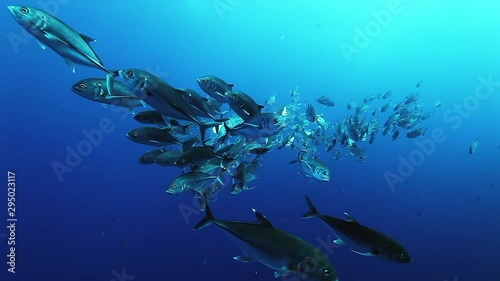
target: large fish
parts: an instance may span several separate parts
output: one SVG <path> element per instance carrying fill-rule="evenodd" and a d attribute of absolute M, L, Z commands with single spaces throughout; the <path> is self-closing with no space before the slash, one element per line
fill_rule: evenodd
<path fill-rule="evenodd" d="M 355 253 L 365 256 L 379 256 L 385 258 L 386 260 L 404 263 L 412 262 L 409 254 L 403 246 L 393 239 L 377 231 L 362 225 L 348 214 L 344 213 L 349 220 L 344 220 L 329 216 L 321 215 L 313 204 L 310 198 L 306 195 L 306 200 L 310 210 L 301 217 L 304 219 L 315 216 L 319 217 L 324 222 L 335 231 L 335 234 L 345 237 L 344 240 L 339 237 L 333 242 L 340 245 L 346 245 L 345 241 L 350 241 L 353 245 L 346 244 L 350 247 L 355 246 L 362 247 L 361 251 L 350 249 Z"/>
<path fill-rule="evenodd" d="M 229 84 L 217 77 L 209 75 L 196 79 L 201 89 L 207 94 L 216 100 L 222 103 L 226 102 L 225 96 L 225 92 L 232 90 L 234 84 Z"/>
<path fill-rule="evenodd" d="M 146 104 L 131 92 L 123 83 L 116 81 L 113 85 L 112 93 L 109 93 L 105 85 L 106 83 L 105 79 L 97 78 L 88 78 L 75 83 L 70 89 L 75 93 L 89 100 L 104 104 L 108 104 L 128 108 L 132 113 L 134 108 L 142 106 L 146 107 Z"/>
<path fill-rule="evenodd" d="M 73 72 L 75 72 L 75 64 L 87 66 L 100 69 L 107 72 L 107 89 L 111 94 L 113 87 L 113 79 L 117 73 L 106 69 L 101 61 L 89 44 L 91 42 L 96 42 L 96 40 L 88 36 L 79 33 L 71 27 L 55 17 L 41 10 L 32 7 L 24 6 L 16 6 L 12 5 L 7 7 L 16 20 L 25 30 L 36 38 L 43 49 L 49 47 L 61 56 L 65 61 Z"/>
<path fill-rule="evenodd" d="M 257 104 L 251 97 L 244 93 L 239 91 L 226 91 L 225 95 L 227 102 L 233 111 L 244 120 L 246 120 L 260 113 L 263 106 Z"/>
<path fill-rule="evenodd" d="M 260 113 L 250 118 L 242 123 L 230 128 L 224 123 L 226 131 L 227 132 L 225 136 L 226 137 L 230 134 L 237 134 L 241 135 L 245 137 L 249 140 L 254 140 L 261 137 L 268 137 L 280 133 L 285 127 L 282 119 L 278 115 L 271 113 Z"/>
<path fill-rule="evenodd" d="M 289 274 L 296 274 L 303 280 L 332 281 L 338 280 L 336 272 L 326 255 L 314 246 L 298 237 L 279 229 L 275 228 L 267 218 L 253 208 L 253 210 L 258 220 L 257 222 L 225 221 L 217 219 L 213 215 L 209 205 L 205 203 L 206 207 L 206 216 L 193 228 L 196 230 L 205 227 L 212 223 L 218 226 L 234 237 L 244 254 L 233 259 L 243 262 L 250 262 L 257 261 L 275 270 L 275 277 L 288 277 Z"/>
<path fill-rule="evenodd" d="M 180 90 L 174 88 L 164 81 L 150 73 L 139 69 L 126 69 L 117 71 L 124 81 L 125 85 L 136 95 L 141 99 L 159 112 L 160 114 L 169 116 L 173 118 L 172 113 L 175 112 L 183 118 L 194 122 L 198 124 L 200 128 L 200 134 L 202 142 L 204 142 L 206 129 L 219 125 L 221 123 L 215 122 L 204 123 L 193 111 L 192 107 L 185 100 Z"/>

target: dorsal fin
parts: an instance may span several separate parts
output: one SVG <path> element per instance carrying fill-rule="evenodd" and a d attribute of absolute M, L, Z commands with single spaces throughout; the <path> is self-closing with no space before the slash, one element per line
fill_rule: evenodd
<path fill-rule="evenodd" d="M 345 216 L 346 216 L 348 221 L 358 224 L 359 224 L 359 222 L 346 212 L 344 212 Z"/>
<path fill-rule="evenodd" d="M 97 42 L 97 40 L 93 38 L 92 38 L 89 36 L 82 34 L 80 34 L 80 37 L 88 43 L 91 42 Z"/>
<path fill-rule="evenodd" d="M 259 222 L 262 224 L 273 228 L 273 226 L 269 220 L 263 215 L 255 209 L 252 208 L 252 210 L 256 216 Z"/>

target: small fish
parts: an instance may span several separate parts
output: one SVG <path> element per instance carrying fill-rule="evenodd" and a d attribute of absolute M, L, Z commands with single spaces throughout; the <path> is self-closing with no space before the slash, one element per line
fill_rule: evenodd
<path fill-rule="evenodd" d="M 160 147 L 175 144 L 183 144 L 172 136 L 167 130 L 159 128 L 153 127 L 142 127 L 132 130 L 125 135 L 134 142 L 141 144 L 148 145 L 156 146 Z"/>
<path fill-rule="evenodd" d="M 310 104 L 309 103 L 306 109 L 305 118 L 310 122 L 315 122 L 316 120 L 316 115 L 314 107 Z"/>
<path fill-rule="evenodd" d="M 266 105 L 270 106 L 275 104 L 277 98 L 277 94 L 274 94 L 270 96 L 265 102 Z"/>
<path fill-rule="evenodd" d="M 204 92 L 216 100 L 222 103 L 226 103 L 225 93 L 232 90 L 234 84 L 230 84 L 217 77 L 209 75 L 207 75 L 197 79 L 197 83 Z"/>
<path fill-rule="evenodd" d="M 227 91 L 225 94 L 226 100 L 229 105 L 234 112 L 244 120 L 246 120 L 256 115 L 261 113 L 263 106 L 259 105 L 248 95 L 242 92 L 238 91 Z"/>
<path fill-rule="evenodd" d="M 421 136 L 423 136 L 428 128 L 422 129 L 424 128 L 420 128 L 411 130 L 407 133 L 407 137 L 410 138 L 415 138 Z"/>
<path fill-rule="evenodd" d="M 435 102 L 434 105 L 436 108 L 441 106 L 442 104 L 443 103 L 439 100 Z"/>
<path fill-rule="evenodd" d="M 299 153 L 298 159 L 290 162 L 290 164 L 299 162 L 302 168 L 302 172 L 307 176 L 322 182 L 328 182 L 331 178 L 329 169 L 325 163 L 324 163 L 315 156 L 311 159 L 303 159 L 304 155 Z"/>
<path fill-rule="evenodd" d="M 470 145 L 469 150 L 469 152 L 471 155 L 474 154 L 480 141 L 479 137 Z"/>
<path fill-rule="evenodd" d="M 146 110 L 135 114 L 133 118 L 140 123 L 145 124 L 152 124 L 157 125 L 161 127 L 167 126 L 165 119 L 158 111 L 154 110 Z"/>
<path fill-rule="evenodd" d="M 263 137 L 269 137 L 277 134 L 284 130 L 285 126 L 282 119 L 279 116 L 272 113 L 261 113 L 250 118 L 244 122 L 233 127 L 229 128 L 225 122 L 224 125 L 227 132 L 224 138 L 231 134 L 232 135 L 236 134 L 244 136 L 248 140 L 254 140 Z"/>
<path fill-rule="evenodd" d="M 416 84 L 416 88 L 418 88 L 422 85 L 423 81 L 418 81 Z"/>
<path fill-rule="evenodd" d="M 163 153 L 163 149 L 154 149 L 156 150 L 151 150 L 142 155 L 138 160 L 139 163 L 148 165 L 156 163 L 155 162 L 155 160 L 157 156 Z"/>
<path fill-rule="evenodd" d="M 391 97 L 392 95 L 392 91 L 390 90 L 388 91 L 383 94 L 382 99 L 386 99 Z"/>
<path fill-rule="evenodd" d="M 320 214 L 308 196 L 305 197 L 310 210 L 301 217 L 305 219 L 317 216 L 331 228 L 336 231 L 335 234 L 337 235 L 338 239 L 333 242 L 339 245 L 346 245 L 350 247 L 354 246 L 361 247 L 361 250 L 355 250 L 351 248 L 351 251 L 360 255 L 367 256 L 379 256 L 389 261 L 404 263 L 408 263 L 412 261 L 411 257 L 407 251 L 403 246 L 393 239 L 384 234 L 360 224 L 353 217 L 346 213 L 347 220 L 343 220 L 333 217 Z M 347 239 L 341 239 L 339 235 L 341 235 Z M 346 244 L 347 241 L 352 243 Z"/>
<path fill-rule="evenodd" d="M 326 96 L 323 95 L 323 96 L 316 98 L 315 99 L 319 104 L 331 107 L 335 106 L 335 103 L 331 99 L 326 97 Z"/>
<path fill-rule="evenodd" d="M 219 175 L 213 175 L 205 173 L 199 172 L 189 172 L 181 175 L 175 178 L 172 182 L 167 188 L 166 192 L 170 194 L 179 194 L 187 190 L 192 190 L 196 191 L 201 188 L 206 184 L 210 182 L 215 180 L 219 182 L 221 186 L 224 184 L 219 177 Z"/>
<path fill-rule="evenodd" d="M 349 110 L 355 107 L 356 107 L 356 102 L 353 100 L 351 100 L 347 105 L 347 110 Z"/>
<path fill-rule="evenodd" d="M 178 166 L 176 163 L 177 159 L 182 155 L 182 152 L 177 150 L 167 150 L 169 151 L 164 151 L 158 155 L 157 156 L 154 160 L 154 163 L 161 166 L 167 167 L 171 167 Z"/>

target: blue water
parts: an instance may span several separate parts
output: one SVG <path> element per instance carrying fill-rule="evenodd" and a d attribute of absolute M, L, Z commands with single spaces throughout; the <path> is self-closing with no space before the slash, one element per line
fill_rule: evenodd
<path fill-rule="evenodd" d="M 500 150 L 498 115 L 498 83 L 486 88 L 484 80 L 500 81 L 498 23 L 499 4 L 493 1 L 402 1 L 397 4 L 390 1 L 248 1 L 242 0 L 190 1 L 119 1 L 29 1 L 25 4 L 47 10 L 80 32 L 99 40 L 92 45 L 108 69 L 137 68 L 150 70 L 175 87 L 199 89 L 195 78 L 208 74 L 217 75 L 262 103 L 273 93 L 278 93 L 278 104 L 289 102 L 289 91 L 300 83 L 301 100 L 313 103 L 329 122 L 339 121 L 351 114 L 346 108 L 348 102 L 392 89 L 395 102 L 415 90 L 415 83 L 421 81 L 419 102 L 431 109 L 438 99 L 444 103 L 424 125 L 430 127 L 425 136 L 413 140 L 402 135 L 396 142 L 380 134 L 366 150 L 367 162 L 359 163 L 343 151 L 343 158 L 337 161 L 321 147 L 319 156 L 330 168 L 332 179 L 328 184 L 314 181 L 298 173 L 301 168 L 287 163 L 296 158 L 296 152 L 286 148 L 263 155 L 264 164 L 257 172 L 254 190 L 232 196 L 226 188 L 211 208 L 220 219 L 255 220 L 250 208 L 257 208 L 277 227 L 299 236 L 315 245 L 333 234 L 318 219 L 300 220 L 307 208 L 303 195 L 308 193 L 322 213 L 338 217 L 347 211 L 360 222 L 391 236 L 403 244 L 413 257 L 412 264 L 399 264 L 357 255 L 344 248 L 335 248 L 329 256 L 341 280 L 500 280 L 499 244 L 500 178 L 498 173 Z M 214 226 L 197 231 L 191 229 L 205 215 L 200 212 L 183 216 L 180 209 L 193 210 L 192 194 L 170 195 L 165 193 L 166 186 L 180 173 L 179 169 L 137 164 L 137 158 L 149 148 L 130 142 L 124 133 L 140 125 L 128 114 L 83 99 L 69 90 L 70 85 L 84 78 L 105 76 L 102 71 L 78 66 L 76 74 L 71 73 L 62 59 L 52 50 L 42 50 L 33 37 L 26 35 L 4 7 L 1 18 L 2 90 L 1 132 L 2 170 L 0 248 L 0 280 L 44 281 L 75 280 L 169 280 L 273 280 L 273 271 L 260 264 L 244 264 L 231 259 L 242 253 L 220 229 Z M 7 272 L 7 171 L 14 171 L 16 176 L 16 274 Z M 67 150 L 76 149 L 86 139 L 82 131 L 97 130 L 103 119 L 111 123 L 111 132 L 103 134 L 103 140 L 58 178 L 53 168 L 53 162 L 66 163 Z M 386 179 L 387 172 L 397 175 L 399 166 L 411 158 L 423 155 L 409 164 L 413 169 L 391 185 Z M 325 94 L 337 103 L 333 108 L 320 107 L 312 98 Z M 356 41 L 357 29 L 372 28 L 363 42 Z M 478 136 L 481 140 L 475 154 L 469 155 L 469 146 Z M 382 12 L 391 16 L 378 24 L 372 12 Z M 425 143 L 435 148 L 425 154 L 416 142 Z M 342 52 L 347 44 L 356 49 L 350 56 Z M 444 134 L 439 138 L 432 138 L 432 131 Z M 463 116 L 456 110 L 465 103 Z M 476 87 L 482 87 L 480 96 L 475 95 Z"/>

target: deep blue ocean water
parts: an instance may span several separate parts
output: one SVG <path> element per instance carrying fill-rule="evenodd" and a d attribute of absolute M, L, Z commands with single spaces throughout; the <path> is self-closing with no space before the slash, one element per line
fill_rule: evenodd
<path fill-rule="evenodd" d="M 437 100 L 443 101 L 432 117 L 421 124 L 429 129 L 423 137 L 412 139 L 402 136 L 395 141 L 381 135 L 366 150 L 366 163 L 359 163 L 342 150 L 343 158 L 337 161 L 321 147 L 319 156 L 330 168 L 332 179 L 327 183 L 314 181 L 300 174 L 300 166 L 287 164 L 298 155 L 288 148 L 263 155 L 264 164 L 258 171 L 253 190 L 234 195 L 225 190 L 211 207 L 218 218 L 255 221 L 251 208 L 259 210 L 277 227 L 293 233 L 316 245 L 333 235 L 318 219 L 301 220 L 300 216 L 308 210 L 303 196 L 308 193 L 322 213 L 339 217 L 346 211 L 362 223 L 389 235 L 403 244 L 413 257 L 411 264 L 391 263 L 379 258 L 356 255 L 344 247 L 334 249 L 329 256 L 341 280 L 441 281 L 446 280 L 500 280 L 499 241 L 500 184 L 499 165 L 500 149 L 498 117 L 500 66 L 498 30 L 500 5 L 494 1 L 313 1 L 214 0 L 206 1 L 127 1 L 25 0 L 24 4 L 42 9 L 56 16 L 80 32 L 99 40 L 91 44 L 108 69 L 139 68 L 151 71 L 175 87 L 199 90 L 196 78 L 210 73 L 236 85 L 235 89 L 245 91 L 261 104 L 274 93 L 278 94 L 277 104 L 289 103 L 289 91 L 300 83 L 301 101 L 310 102 L 332 123 L 351 115 L 346 106 L 353 98 L 359 103 L 368 96 L 392 90 L 394 100 L 403 100 L 421 81 L 419 102 L 431 110 Z M 193 210 L 193 194 L 171 195 L 165 193 L 166 187 L 181 169 L 138 164 L 136 159 L 150 148 L 130 142 L 124 134 L 139 125 L 130 115 L 81 98 L 68 89 L 76 82 L 87 77 L 105 77 L 102 71 L 81 66 L 73 74 L 53 50 L 42 50 L 34 38 L 24 32 L 5 7 L 1 17 L 2 90 L 1 133 L 2 188 L 0 192 L 0 280 L 42 281 L 77 280 L 145 280 L 160 281 L 193 280 L 274 280 L 272 270 L 260 264 L 244 264 L 231 259 L 241 253 L 222 230 L 214 226 L 198 231 L 191 230 L 205 213 L 182 214 L 181 210 Z M 87 139 L 82 131 L 97 130 L 103 119 L 111 123 L 112 132 L 103 134 L 103 140 L 59 178 L 53 170 L 53 162 L 66 163 L 67 153 Z M 15 275 L 8 272 L 7 174 L 13 170 L 16 179 Z M 334 108 L 321 107 L 313 99 L 322 95 L 332 98 L 336 104 Z M 476 152 L 469 155 L 469 145 L 479 136 L 480 142 Z M 390 172 L 401 180 L 391 185 L 385 177 Z M 3 1 L 4 6 L 19 3 Z"/>

